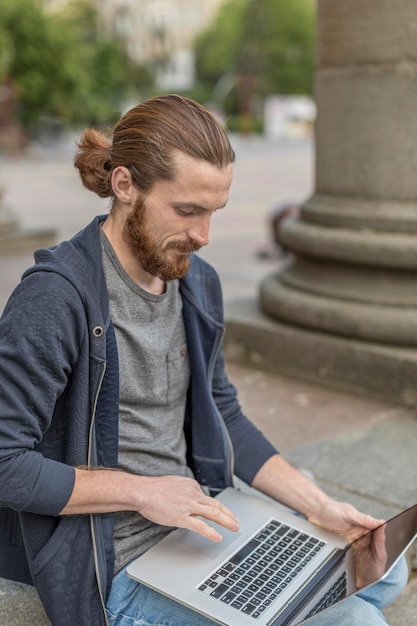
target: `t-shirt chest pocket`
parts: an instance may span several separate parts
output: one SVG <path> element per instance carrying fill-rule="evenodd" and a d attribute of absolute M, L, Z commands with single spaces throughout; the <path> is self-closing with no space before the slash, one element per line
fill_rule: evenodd
<path fill-rule="evenodd" d="M 181 398 L 186 394 L 189 385 L 190 371 L 187 346 L 184 344 L 168 351 L 166 359 L 167 373 L 167 400 L 168 404 L 172 403 Z"/>

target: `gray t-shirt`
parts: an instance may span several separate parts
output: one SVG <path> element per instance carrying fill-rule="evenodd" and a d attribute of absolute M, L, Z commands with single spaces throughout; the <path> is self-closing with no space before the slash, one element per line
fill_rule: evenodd
<path fill-rule="evenodd" d="M 120 390 L 119 435 L 119 468 L 136 474 L 152 476 L 172 475 L 191 476 L 191 472 L 186 463 L 186 444 L 183 429 L 186 398 L 190 375 L 185 332 L 182 314 L 182 302 L 177 281 L 168 281 L 166 291 L 163 295 L 152 294 L 139 287 L 123 269 L 109 241 L 102 231 L 103 265 L 110 301 L 110 313 L 115 330 L 119 356 Z M 114 539 L 116 556 L 115 574 L 134 558 L 149 549 L 172 529 L 151 523 L 135 512 L 126 511 L 116 514 Z"/>

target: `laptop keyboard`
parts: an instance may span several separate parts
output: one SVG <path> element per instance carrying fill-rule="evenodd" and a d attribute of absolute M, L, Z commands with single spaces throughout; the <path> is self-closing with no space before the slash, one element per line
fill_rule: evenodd
<path fill-rule="evenodd" d="M 323 597 L 314 607 L 308 614 L 305 619 L 309 618 L 332 605 L 336 602 L 346 597 L 347 593 L 347 584 L 346 573 L 344 572 L 327 593 Z"/>
<path fill-rule="evenodd" d="M 254 618 L 259 618 L 284 589 L 302 572 L 305 567 L 320 551 L 326 545 L 323 541 L 288 526 L 276 520 L 271 520 L 251 539 L 199 586 L 201 591 L 221 601 Z"/>

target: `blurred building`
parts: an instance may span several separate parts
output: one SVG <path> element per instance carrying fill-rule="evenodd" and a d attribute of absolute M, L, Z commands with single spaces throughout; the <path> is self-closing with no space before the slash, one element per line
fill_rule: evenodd
<path fill-rule="evenodd" d="M 159 87 L 163 89 L 186 89 L 192 86 L 194 78 L 194 63 L 192 47 L 195 36 L 210 23 L 223 0 L 94 0 L 102 20 L 102 27 L 107 32 L 115 34 L 124 42 L 128 54 L 134 61 L 151 67 L 154 71 Z"/>

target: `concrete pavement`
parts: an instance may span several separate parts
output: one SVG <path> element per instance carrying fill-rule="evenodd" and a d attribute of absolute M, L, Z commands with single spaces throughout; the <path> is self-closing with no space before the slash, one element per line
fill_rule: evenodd
<path fill-rule="evenodd" d="M 388 402 L 321 386 L 317 384 L 262 371 L 253 363 L 242 363 L 228 358 L 229 375 L 239 390 L 242 405 L 248 415 L 274 442 L 290 461 L 312 471 L 321 486 L 334 496 L 351 502 L 363 510 L 379 517 L 391 516 L 416 501 L 417 456 L 414 451 L 417 438 L 417 421 L 415 412 Z M 313 146 L 309 140 L 298 139 L 269 143 L 257 138 L 234 138 L 238 158 L 229 206 L 214 216 L 210 244 L 202 253 L 219 271 L 223 284 L 227 320 L 242 302 L 249 302 L 256 307 L 257 288 L 261 279 L 284 261 L 275 259 L 260 260 L 256 253 L 268 243 L 267 219 L 275 204 L 291 201 L 299 202 L 311 192 L 313 181 Z M 108 204 L 82 188 L 71 165 L 72 143 L 68 141 L 52 148 L 34 147 L 25 159 L 0 160 L 0 184 L 5 187 L 5 201 L 27 227 L 55 227 L 58 239 L 71 236 L 97 213 L 106 211 Z M 48 622 L 32 588 L 0 580 L 0 626 L 45 626 Z M 417 580 L 412 574 L 409 585 L 399 600 L 385 611 L 390 626 L 410 626 L 417 621 Z M 31 254 L 0 258 L 0 309 L 25 268 L 31 263 Z"/>

